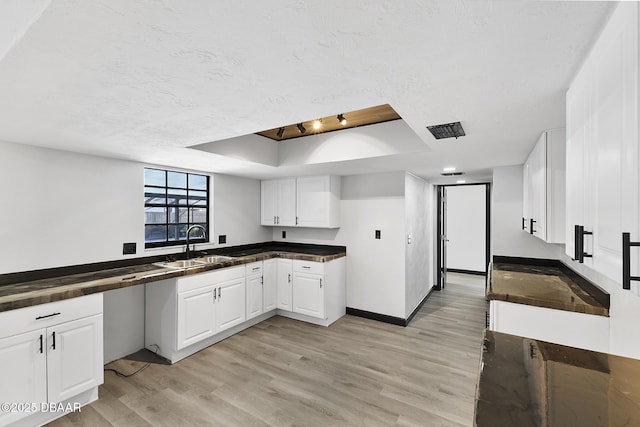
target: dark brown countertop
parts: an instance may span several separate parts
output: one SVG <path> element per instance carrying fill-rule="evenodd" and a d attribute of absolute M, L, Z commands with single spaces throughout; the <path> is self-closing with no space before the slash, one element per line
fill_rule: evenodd
<path fill-rule="evenodd" d="M 534 426 L 564 427 L 617 426 L 640 426 L 640 360 L 574 348 L 486 330 L 481 370 L 476 397 L 475 426 L 480 427 L 513 426 L 523 427 Z"/>
<path fill-rule="evenodd" d="M 559 267 L 494 262 L 491 267 L 489 285 L 487 292 L 487 298 L 491 300 L 497 300 L 562 310 L 604 316 L 609 316 L 608 295 L 583 279 L 579 280 L 567 274 L 566 270 Z"/>
<path fill-rule="evenodd" d="M 15 309 L 116 289 L 204 272 L 217 269 L 244 264 L 276 257 L 317 262 L 327 262 L 347 255 L 345 250 L 336 249 L 297 247 L 286 247 L 287 250 L 268 250 L 272 249 L 281 249 L 276 245 L 269 247 L 262 246 L 237 250 L 234 259 L 183 269 L 161 267 L 152 263 L 135 265 L 59 276 L 6 284 L 0 286 L 0 312 Z M 303 250 L 305 252 L 291 252 L 292 249 Z"/>

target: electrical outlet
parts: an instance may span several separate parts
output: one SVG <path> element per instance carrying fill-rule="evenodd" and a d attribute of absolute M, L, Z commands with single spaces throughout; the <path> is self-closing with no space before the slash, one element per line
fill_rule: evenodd
<path fill-rule="evenodd" d="M 136 244 L 135 242 L 133 243 L 123 243 L 123 255 L 134 254 L 136 254 Z"/>
<path fill-rule="evenodd" d="M 381 230 L 375 230 L 375 239 L 381 239 Z"/>
<path fill-rule="evenodd" d="M 282 238 L 285 239 L 286 237 L 286 232 L 284 229 L 282 232 Z"/>
<path fill-rule="evenodd" d="M 218 242 L 220 244 L 225 244 L 227 241 L 227 236 L 225 235 L 219 235 Z"/>

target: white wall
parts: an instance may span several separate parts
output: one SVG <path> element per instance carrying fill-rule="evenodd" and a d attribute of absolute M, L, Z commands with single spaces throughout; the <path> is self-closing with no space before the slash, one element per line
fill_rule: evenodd
<path fill-rule="evenodd" d="M 522 185 L 523 173 L 522 165 L 493 168 L 493 183 L 491 191 L 491 255 L 553 259 L 559 259 L 564 250 L 563 246 L 549 244 L 523 231 L 521 227 L 523 204 L 523 189 Z"/>
<path fill-rule="evenodd" d="M 405 318 L 409 316 L 427 294 L 434 285 L 430 269 L 433 253 L 430 249 L 433 237 L 431 233 L 432 215 L 433 186 L 422 179 L 408 173 L 405 176 L 405 273 L 406 277 L 405 286 Z"/>
<path fill-rule="evenodd" d="M 446 232 L 448 241 L 446 259 L 448 269 L 457 269 L 481 272 L 486 272 L 486 185 L 464 185 L 462 186 L 446 186 L 446 198 L 447 202 L 446 213 Z"/>
<path fill-rule="evenodd" d="M 0 260 L 0 274 L 14 272 L 119 259 L 123 258 L 121 245 L 125 242 L 137 242 L 139 254 L 144 236 L 142 186 L 143 168 L 135 163 L 12 144 L 0 143 L 0 192 L 3 200 L 0 212 L 0 243 Z"/>
<path fill-rule="evenodd" d="M 269 227 L 261 226 L 260 221 L 261 186 L 259 180 L 216 174 L 213 180 L 213 225 L 214 235 L 210 238 L 216 247 L 231 246 L 267 241 L 272 240 L 272 231 Z M 218 236 L 223 234 L 227 236 L 227 244 L 218 245 Z"/>
<path fill-rule="evenodd" d="M 143 170 L 144 164 L 0 142 L 0 193 L 4 199 L 0 211 L 0 260 L 0 274 L 114 260 L 183 251 L 184 247 L 144 250 Z M 260 183 L 256 180 L 217 175 L 211 180 L 214 193 L 212 214 L 214 235 L 212 241 L 217 242 L 217 234 L 226 233 L 230 245 L 267 241 L 271 240 L 271 229 L 259 225 Z M 144 347 L 144 291 L 142 285 L 104 293 L 104 321 L 105 361 L 113 360 Z M 137 242 L 137 255 L 122 256 L 123 242 Z M 198 245 L 201 249 L 220 246 L 215 243 Z"/>
<path fill-rule="evenodd" d="M 341 190 L 341 225 L 339 229 L 290 228 L 274 227 L 272 240 L 315 244 L 342 245 L 347 247 L 347 306 L 353 308 L 401 318 L 405 317 L 405 203 L 404 193 L 405 177 L 404 172 L 369 174 L 342 177 Z M 376 229 L 381 230 L 381 240 L 374 239 Z M 287 231 L 287 239 L 282 238 L 282 230 Z"/>

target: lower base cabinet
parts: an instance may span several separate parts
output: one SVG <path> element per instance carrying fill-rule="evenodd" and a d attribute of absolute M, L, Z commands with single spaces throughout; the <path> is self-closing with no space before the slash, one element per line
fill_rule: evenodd
<path fill-rule="evenodd" d="M 288 259 L 276 258 L 276 269 L 277 297 L 277 309 L 287 311 L 292 311 L 292 260 Z"/>
<path fill-rule="evenodd" d="M 145 288 L 146 303 L 145 312 L 145 347 L 150 350 L 173 362 L 174 362 L 200 349 L 183 351 L 201 343 L 205 340 L 243 323 L 246 319 L 245 284 L 245 266 L 237 266 L 147 284 Z"/>
<path fill-rule="evenodd" d="M 278 314 L 296 319 L 327 326 L 346 314 L 346 268 L 345 257 L 324 263 L 298 260 L 292 260 L 291 311 L 278 310 Z M 282 296 L 278 295 L 279 301 Z"/>
<path fill-rule="evenodd" d="M 297 313 L 324 319 L 325 315 L 325 300 L 323 284 L 323 275 L 298 272 L 293 272 L 293 287 L 292 291 L 293 311 Z"/>
<path fill-rule="evenodd" d="M 606 353 L 609 353 L 609 317 L 514 303 L 497 300 L 490 300 L 489 322 L 488 329 L 499 332 L 579 348 Z"/>
<path fill-rule="evenodd" d="M 19 422 L 26 425 L 37 425 L 46 423 L 65 414 L 65 412 L 47 411 L 48 404 L 58 404 L 72 400 L 76 408 L 97 398 L 97 388 L 103 381 L 103 306 L 102 293 L 4 312 L 0 314 L 0 402 L 15 405 L 10 411 L 0 411 L 0 425 L 4 426 Z"/>
<path fill-rule="evenodd" d="M 146 299 L 145 316 L 145 347 L 173 363 L 276 314 L 324 326 L 328 326 L 346 313 L 345 257 L 324 263 L 277 258 L 266 260 L 147 284 L 145 288 Z"/>

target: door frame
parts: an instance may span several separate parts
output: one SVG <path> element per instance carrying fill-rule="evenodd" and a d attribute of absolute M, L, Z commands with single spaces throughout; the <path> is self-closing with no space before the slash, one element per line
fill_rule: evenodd
<path fill-rule="evenodd" d="M 437 207 L 436 230 L 436 284 L 434 287 L 435 290 L 443 290 L 445 285 L 442 280 L 446 278 L 446 265 L 442 265 L 446 260 L 446 243 L 443 238 L 442 233 L 443 218 L 442 203 L 442 199 L 447 187 L 462 186 L 470 186 L 485 185 L 485 191 L 485 268 L 484 275 L 487 276 L 490 259 L 491 243 L 490 239 L 491 235 L 491 183 L 487 182 L 482 182 L 478 183 L 452 184 L 444 184 L 436 186 L 437 201 L 436 202 Z"/>

